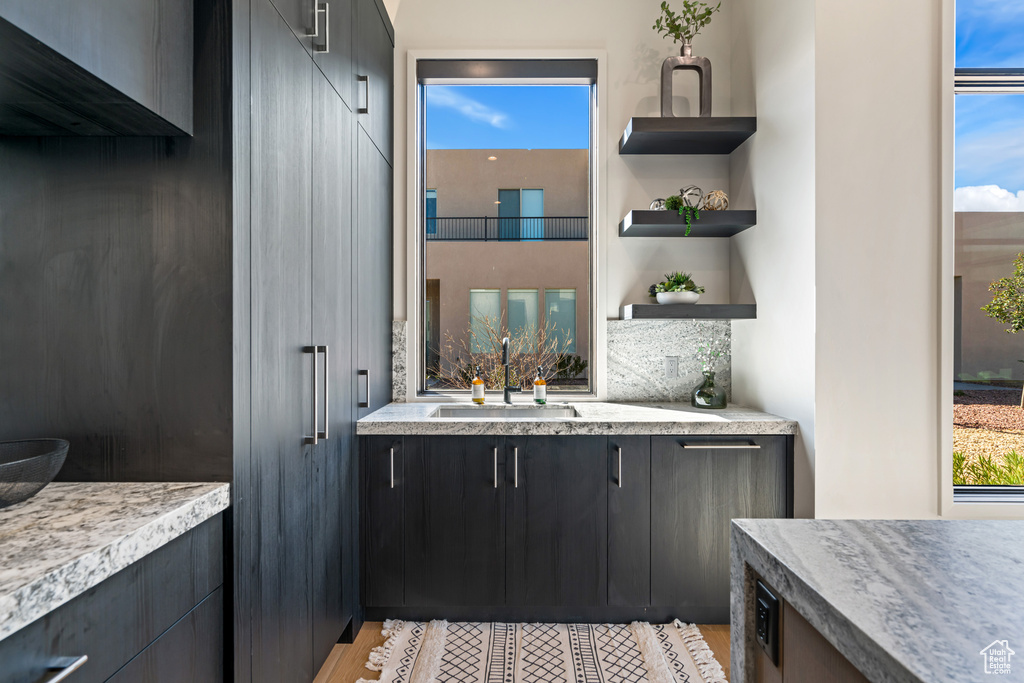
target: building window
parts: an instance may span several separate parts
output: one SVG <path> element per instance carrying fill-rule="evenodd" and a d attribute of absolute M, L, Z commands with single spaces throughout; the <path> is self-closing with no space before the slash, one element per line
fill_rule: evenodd
<path fill-rule="evenodd" d="M 576 353 L 577 346 L 576 341 L 576 289 L 545 289 L 545 323 L 554 341 L 554 347 L 566 353 Z"/>
<path fill-rule="evenodd" d="M 538 302 L 539 298 L 537 289 L 509 289 L 507 295 L 507 305 L 508 327 L 511 337 L 521 339 L 523 348 L 532 351 L 536 351 L 539 319 Z"/>
<path fill-rule="evenodd" d="M 512 339 L 511 382 L 532 380 L 538 364 L 549 369 L 549 392 L 590 392 L 592 372 L 590 353 L 593 319 L 591 218 L 596 174 L 592 146 L 596 116 L 596 59 L 557 60 L 418 60 L 416 69 L 418 126 L 420 130 L 416 184 L 418 191 L 420 250 L 417 345 L 423 352 L 418 391 L 452 393 L 470 390 L 464 372 L 470 356 L 489 379 L 503 373 L 491 366 L 500 362 L 500 339 Z"/>
<path fill-rule="evenodd" d="M 471 289 L 469 300 L 470 334 L 470 350 L 472 354 L 492 352 L 494 338 L 501 328 L 501 291 L 497 289 Z"/>
<path fill-rule="evenodd" d="M 1024 411 L 1018 410 L 1024 378 L 1024 334 L 1018 334 L 1024 321 L 1024 258 L 1017 260 L 1024 248 L 1024 68 L 1024 45 L 1019 38 L 1024 29 L 1024 8 L 1018 3 L 996 3 L 985 0 L 958 0 L 956 7 L 955 137 L 954 144 L 955 168 L 954 208 L 955 214 L 954 299 L 954 411 L 953 460 L 954 500 L 997 500 L 1024 493 Z"/>

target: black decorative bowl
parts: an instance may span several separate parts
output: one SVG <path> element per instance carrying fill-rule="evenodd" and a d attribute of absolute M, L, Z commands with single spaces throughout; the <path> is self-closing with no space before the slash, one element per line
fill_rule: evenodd
<path fill-rule="evenodd" d="M 69 448 L 69 442 L 61 439 L 35 439 L 19 441 L 0 442 L 0 509 L 25 501 L 35 495 L 54 479 L 63 465 Z"/>

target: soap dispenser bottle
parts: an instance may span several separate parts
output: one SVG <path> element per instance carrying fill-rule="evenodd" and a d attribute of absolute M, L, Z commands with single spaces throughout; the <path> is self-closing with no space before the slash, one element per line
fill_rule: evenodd
<path fill-rule="evenodd" d="M 542 405 L 546 404 L 546 390 L 547 384 L 542 375 L 542 367 L 538 366 L 537 371 L 537 375 L 533 383 L 533 396 L 535 403 Z"/>
<path fill-rule="evenodd" d="M 472 381 L 472 399 L 475 404 L 483 405 L 485 401 L 485 384 L 480 375 L 480 366 L 476 366 L 476 372 L 473 380 Z"/>

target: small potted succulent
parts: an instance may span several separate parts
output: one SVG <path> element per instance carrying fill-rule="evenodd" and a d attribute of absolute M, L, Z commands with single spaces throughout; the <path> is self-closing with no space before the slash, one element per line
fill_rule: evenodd
<path fill-rule="evenodd" d="M 706 290 L 694 282 L 690 274 L 677 272 L 665 275 L 666 280 L 650 286 L 649 291 L 651 297 L 656 298 L 659 304 L 693 304 L 697 302 L 700 295 Z"/>

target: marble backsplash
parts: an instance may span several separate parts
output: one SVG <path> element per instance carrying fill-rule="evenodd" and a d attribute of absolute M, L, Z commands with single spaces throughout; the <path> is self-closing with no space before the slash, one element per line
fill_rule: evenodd
<path fill-rule="evenodd" d="M 608 320 L 607 325 L 607 401 L 660 401 L 687 402 L 693 389 L 702 379 L 700 363 L 696 359 L 696 351 L 701 341 L 716 335 L 725 337 L 731 351 L 731 322 L 698 320 Z M 731 352 L 720 362 L 715 381 L 725 388 L 731 401 Z M 666 378 L 665 361 L 666 356 L 678 357 L 678 377 L 671 379 Z"/>
<path fill-rule="evenodd" d="M 717 334 L 725 337 L 731 343 L 731 321 L 657 320 L 609 320 L 607 324 L 607 401 L 659 401 L 688 402 L 691 390 L 701 381 L 701 367 L 696 358 L 696 350 L 701 341 Z M 393 402 L 406 402 L 408 383 L 407 363 L 408 345 L 408 327 L 406 321 L 393 321 L 392 343 L 393 347 Z M 731 401 L 731 364 L 728 356 L 721 362 L 715 380 L 725 388 Z M 678 357 L 678 377 L 671 379 L 665 377 L 665 356 Z"/>

